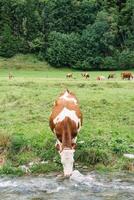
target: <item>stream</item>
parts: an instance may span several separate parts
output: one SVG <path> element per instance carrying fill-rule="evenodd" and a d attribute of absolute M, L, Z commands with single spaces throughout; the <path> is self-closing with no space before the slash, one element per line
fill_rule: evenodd
<path fill-rule="evenodd" d="M 59 175 L 52 174 L 41 176 L 36 176 L 16 177 L 12 178 L 6 177 L 0 177 L 0 200 L 134 200 L 134 173 L 115 172 L 117 173 L 106 173 L 100 174 L 93 172 L 87 173 L 83 175 L 79 171 L 75 170 L 70 178 L 66 179 Z"/>

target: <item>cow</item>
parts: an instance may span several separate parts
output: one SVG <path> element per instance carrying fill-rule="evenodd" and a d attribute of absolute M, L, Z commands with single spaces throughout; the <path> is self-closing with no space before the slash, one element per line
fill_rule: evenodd
<path fill-rule="evenodd" d="M 10 71 L 8 75 L 9 80 L 11 80 L 13 77 L 14 79 L 14 77 Z"/>
<path fill-rule="evenodd" d="M 66 78 L 72 78 L 73 76 L 73 74 L 72 73 L 68 73 L 67 75 L 66 73 Z"/>
<path fill-rule="evenodd" d="M 91 76 L 87 73 L 81 73 L 82 76 L 86 78 L 86 79 L 90 77 Z"/>
<path fill-rule="evenodd" d="M 123 72 L 122 71 L 121 76 L 123 80 L 126 79 L 130 80 L 132 78 L 133 80 L 133 76 L 131 72 Z"/>
<path fill-rule="evenodd" d="M 68 177 L 72 174 L 73 168 L 74 158 L 74 154 L 76 147 L 77 135 L 79 132 L 81 128 L 82 124 L 82 114 L 79 107 L 77 99 L 73 93 L 67 90 L 65 92 L 61 94 L 55 102 L 49 120 L 49 124 L 52 131 L 55 134 L 57 141 L 55 146 L 59 153 L 61 158 L 61 162 L 63 166 L 64 176 Z"/>
<path fill-rule="evenodd" d="M 107 79 L 103 76 L 99 76 L 95 79 L 98 80 L 104 80 Z"/>
<path fill-rule="evenodd" d="M 115 74 L 114 73 L 111 73 L 108 75 L 108 79 L 114 78 L 115 76 Z"/>

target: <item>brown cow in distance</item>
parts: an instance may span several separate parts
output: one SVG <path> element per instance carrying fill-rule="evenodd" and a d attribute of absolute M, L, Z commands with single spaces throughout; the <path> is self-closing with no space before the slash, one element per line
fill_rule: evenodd
<path fill-rule="evenodd" d="M 80 130 L 82 123 L 82 114 L 79 107 L 77 99 L 73 93 L 66 90 L 65 92 L 61 94 L 55 102 L 49 121 L 49 124 L 52 131 L 55 135 L 57 139 L 56 145 L 56 149 L 57 149 L 59 153 L 61 158 L 61 162 L 63 165 L 64 175 L 66 176 L 70 176 L 73 170 L 74 156 L 74 154 L 76 146 L 77 135 Z"/>
<path fill-rule="evenodd" d="M 123 72 L 122 71 L 121 76 L 123 80 L 126 79 L 130 80 L 132 78 L 133 80 L 133 76 L 131 72 Z"/>
<path fill-rule="evenodd" d="M 73 74 L 72 73 L 68 73 L 66 76 L 66 78 L 72 78 L 73 76 Z"/>

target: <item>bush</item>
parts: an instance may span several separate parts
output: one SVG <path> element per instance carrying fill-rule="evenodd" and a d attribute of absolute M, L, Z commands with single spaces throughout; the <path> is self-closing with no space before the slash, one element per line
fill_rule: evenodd
<path fill-rule="evenodd" d="M 23 134 L 17 134 L 19 135 L 14 135 L 12 136 L 10 146 L 9 145 L 10 150 L 10 154 L 20 153 L 18 152 L 22 151 L 27 148 L 28 145 L 26 139 L 25 139 Z"/>
<path fill-rule="evenodd" d="M 10 27 L 6 24 L 4 27 L 2 35 L 0 41 L 1 45 L 0 43 L 0 56 L 9 57 L 11 57 L 17 53 L 19 48 L 19 40 L 13 36 L 11 31 Z"/>
<path fill-rule="evenodd" d="M 110 56 L 106 57 L 105 56 L 103 64 L 101 68 L 101 69 L 106 70 L 115 70 L 119 68 L 118 65 L 117 61 L 114 57 Z"/>
<path fill-rule="evenodd" d="M 7 164 L 5 165 L 1 168 L 0 169 L 0 176 L 2 174 L 3 176 L 3 174 L 7 175 L 11 175 L 14 176 L 12 175 L 20 176 L 24 175 L 24 173 L 21 169 L 11 166 L 13 165 Z"/>
<path fill-rule="evenodd" d="M 116 154 L 121 155 L 124 153 L 129 153 L 129 149 L 130 151 L 129 146 L 129 145 L 125 139 L 121 138 L 117 138 L 119 137 L 116 138 L 111 141 L 111 147 L 112 151 Z"/>
<path fill-rule="evenodd" d="M 58 32 L 54 32 L 56 31 L 49 33 L 48 42 L 48 47 L 46 52 L 46 56 L 45 56 L 48 61 L 53 65 L 58 66 L 56 67 L 67 66 L 73 66 L 76 62 L 76 60 L 78 60 L 80 52 L 79 53 L 80 45 L 80 37 L 78 34 L 74 33 L 69 34 L 65 34 Z"/>
<path fill-rule="evenodd" d="M 124 50 L 122 52 L 118 53 L 117 57 L 118 55 L 118 69 L 130 69 L 134 68 L 134 51 L 131 51 L 128 49 Z"/>
<path fill-rule="evenodd" d="M 58 164 L 54 163 L 48 162 L 50 163 L 42 164 L 37 164 L 33 165 L 30 169 L 32 173 L 46 173 L 54 171 L 58 171 L 61 170 L 61 165 L 56 165 Z"/>
<path fill-rule="evenodd" d="M 103 163 L 105 165 L 109 164 L 111 156 L 111 154 L 104 149 L 102 149 L 93 147 L 89 149 L 83 149 L 83 151 L 76 151 L 75 159 L 78 161 L 85 163 L 91 164 L 92 165 L 96 165 L 98 163 Z"/>

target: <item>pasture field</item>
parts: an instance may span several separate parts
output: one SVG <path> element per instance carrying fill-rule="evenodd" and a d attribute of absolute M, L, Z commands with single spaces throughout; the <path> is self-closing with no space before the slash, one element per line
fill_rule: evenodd
<path fill-rule="evenodd" d="M 53 103 L 57 96 L 67 88 L 76 94 L 83 114 L 83 126 L 78 136 L 78 146 L 75 155 L 75 160 L 78 165 L 98 170 L 133 170 L 133 164 L 131 159 L 122 157 L 124 153 L 134 153 L 134 81 L 121 80 L 120 75 L 121 72 L 116 72 L 116 76 L 115 80 L 96 81 L 96 75 L 102 75 L 107 76 L 110 72 L 90 72 L 90 79 L 86 80 L 81 76 L 80 71 L 75 71 L 67 69 L 57 69 L 51 68 L 45 63 L 36 60 L 32 61 L 26 57 L 18 56 L 18 58 L 6 59 L 0 59 L 0 158 L 3 158 L 5 162 L 2 168 L 0 166 L 0 174 L 16 174 L 21 175 L 22 173 L 19 167 L 21 165 L 27 165 L 31 162 L 36 162 L 30 169 L 32 173 L 42 173 L 61 170 L 61 166 L 58 153 L 55 149 L 55 138 L 49 127 L 48 119 L 53 105 Z M 69 79 L 65 77 L 67 72 L 73 72 L 74 77 Z M 9 81 L 8 74 L 10 71 L 15 77 Z M 45 163 L 41 165 L 41 161 L 45 161 Z"/>

